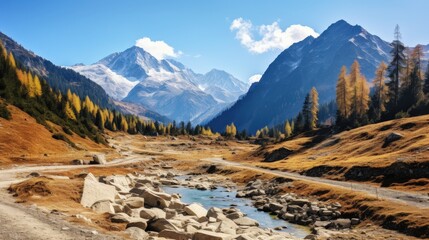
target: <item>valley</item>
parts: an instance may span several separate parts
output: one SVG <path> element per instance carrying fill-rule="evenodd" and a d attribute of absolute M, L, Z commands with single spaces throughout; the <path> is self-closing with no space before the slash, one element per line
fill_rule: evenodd
<path fill-rule="evenodd" d="M 429 239 L 429 49 L 427 28 L 421 27 L 428 2 L 417 0 L 404 4 L 362 0 L 358 4 L 337 0 L 327 2 L 274 0 L 269 3 L 243 0 L 193 1 L 56 1 L 52 0 L 32 1 L 15 0 L 1 3 L 0 26 L 0 240 L 99 239 L 172 240 L 400 240 Z"/>
<path fill-rule="evenodd" d="M 267 156 L 280 147 L 305 146 L 305 142 L 311 141 L 311 137 L 299 136 L 292 140 L 277 144 L 269 144 L 263 147 L 251 141 L 226 140 L 219 137 L 162 137 L 151 137 L 127 135 L 110 132 L 106 133 L 111 149 L 98 145 L 86 145 L 82 150 L 70 149 L 54 154 L 56 161 L 31 156 L 44 155 L 44 150 L 27 149 L 27 157 L 12 165 L 9 161 L 2 161 L 1 174 L 2 198 L 0 219 L 8 219 L 7 214 L 12 214 L 10 208 L 16 209 L 27 218 L 36 218 L 35 222 L 48 223 L 50 227 L 40 226 L 39 234 L 62 234 L 74 239 L 84 238 L 89 236 L 94 239 L 120 239 L 127 236 L 123 234 L 124 225 L 110 222 L 110 215 L 95 213 L 79 204 L 82 192 L 83 176 L 89 173 L 99 176 L 122 175 L 133 173 L 147 174 L 155 171 L 159 174 L 171 172 L 177 175 L 187 175 L 201 178 L 209 184 L 240 189 L 248 182 L 257 179 L 265 184 L 278 182 L 275 186 L 281 193 L 296 194 L 302 198 L 331 203 L 338 202 L 342 205 L 343 216 L 360 219 L 361 223 L 350 230 L 338 230 L 319 228 L 315 232 L 318 239 L 336 238 L 381 239 L 388 235 L 397 239 L 411 239 L 411 235 L 418 237 L 424 237 L 429 226 L 427 225 L 428 193 L 427 185 L 421 183 L 425 178 L 410 179 L 406 181 L 401 180 L 389 186 L 381 186 L 381 182 L 366 180 L 358 182 L 352 179 L 342 179 L 338 173 L 334 179 L 331 174 L 314 177 L 304 176 L 320 165 L 318 158 L 301 166 L 293 164 L 295 157 L 307 158 L 314 155 L 313 151 L 321 152 L 322 147 L 334 147 L 329 144 L 335 138 L 346 139 L 356 148 L 361 139 L 353 136 L 361 135 L 363 128 L 331 136 L 311 146 L 296 152 L 283 159 L 269 163 L 259 156 Z M 383 145 L 385 131 L 399 131 L 398 127 L 412 121 L 416 123 L 415 128 L 402 129 L 400 133 L 406 136 L 411 135 L 417 130 L 427 132 L 427 117 L 418 117 L 414 119 L 401 120 L 368 126 L 364 129 L 379 129 L 371 132 L 376 136 L 372 140 L 372 146 Z M 404 155 L 416 149 L 409 149 L 404 142 L 426 147 L 426 143 L 415 140 L 402 139 L 383 152 L 393 154 L 400 152 Z M 91 158 L 93 154 L 105 154 L 109 161 L 104 165 L 70 165 L 74 158 Z M 330 160 L 335 166 L 348 167 L 352 161 L 352 166 L 358 165 L 353 158 L 345 157 L 342 161 L 337 159 Z M 372 158 L 371 166 L 387 166 L 392 163 L 386 161 L 382 156 Z M 5 190 L 11 183 L 15 193 L 15 199 Z M 427 155 L 423 150 L 419 162 L 423 164 L 428 162 L 423 157 Z M 15 159 L 2 151 L 2 159 Z M 49 136 L 40 135 L 44 141 L 51 141 Z M 0 119 L 1 126 L 6 127 L 5 120 Z M 61 220 L 61 225 L 48 222 Z M 20 114 L 19 110 L 12 110 L 15 116 Z M 324 159 L 323 164 L 327 165 L 329 161 Z M 382 175 L 374 177 L 379 179 L 386 175 Z M 85 218 L 93 220 L 88 222 Z M 63 188 L 66 181 L 67 187 Z"/>

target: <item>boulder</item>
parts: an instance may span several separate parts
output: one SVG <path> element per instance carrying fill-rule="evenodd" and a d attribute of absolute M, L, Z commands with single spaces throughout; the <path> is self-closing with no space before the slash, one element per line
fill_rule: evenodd
<path fill-rule="evenodd" d="M 83 165 L 84 163 L 84 161 L 80 159 L 75 159 L 71 161 L 71 164 L 74 165 Z"/>
<path fill-rule="evenodd" d="M 166 230 L 179 231 L 179 230 L 173 223 L 168 220 L 164 218 L 161 218 L 157 219 L 149 220 L 147 230 L 150 231 L 160 232 L 164 230 Z"/>
<path fill-rule="evenodd" d="M 240 218 L 244 216 L 244 214 L 240 212 L 233 212 L 226 215 L 227 218 L 232 220 Z"/>
<path fill-rule="evenodd" d="M 180 231 L 175 231 L 166 229 L 166 230 L 161 231 L 158 236 L 159 237 L 168 239 L 181 240 L 185 240 L 192 239 L 193 235 L 194 234 Z"/>
<path fill-rule="evenodd" d="M 233 236 L 226 234 L 222 233 L 214 232 L 203 230 L 198 230 L 194 235 L 193 240 L 232 240 L 233 238 Z"/>
<path fill-rule="evenodd" d="M 402 134 L 394 132 L 393 132 L 386 136 L 386 137 L 384 141 L 384 143 L 383 147 L 385 147 L 389 145 L 391 143 L 395 141 L 399 140 L 404 137 Z"/>
<path fill-rule="evenodd" d="M 102 200 L 94 203 L 91 207 L 92 210 L 98 213 L 112 213 L 112 214 L 116 212 L 112 204 L 109 200 Z"/>
<path fill-rule="evenodd" d="M 125 232 L 129 234 L 131 239 L 138 240 L 144 240 L 149 239 L 149 234 L 147 233 L 143 230 L 139 228 L 135 227 L 130 227 L 125 230 Z"/>
<path fill-rule="evenodd" d="M 259 226 L 259 224 L 256 220 L 246 217 L 241 217 L 233 220 L 235 224 L 236 223 L 239 226 Z"/>
<path fill-rule="evenodd" d="M 199 218 L 204 217 L 206 216 L 208 212 L 205 208 L 198 204 L 194 203 L 193 203 L 188 206 L 185 207 L 184 210 L 188 215 L 195 216 Z"/>
<path fill-rule="evenodd" d="M 162 209 L 156 208 L 146 209 L 148 208 L 143 208 L 141 209 L 140 210 L 140 217 L 146 219 L 162 218 L 166 218 L 166 214 Z"/>
<path fill-rule="evenodd" d="M 139 208 L 144 207 L 144 198 L 138 197 L 131 197 L 127 199 L 124 202 L 124 204 L 131 208 Z"/>
<path fill-rule="evenodd" d="M 169 208 L 177 210 L 181 210 L 185 208 L 184 207 L 187 205 L 184 203 L 183 203 L 179 200 L 172 200 L 170 203 Z"/>
<path fill-rule="evenodd" d="M 94 155 L 93 156 L 93 161 L 91 163 L 95 164 L 104 165 L 107 163 L 106 159 L 104 154 L 96 154 Z"/>
<path fill-rule="evenodd" d="M 238 228 L 237 224 L 233 221 L 227 218 L 224 218 L 220 223 L 217 229 L 216 230 L 217 232 L 221 232 L 223 233 L 235 235 L 236 233 L 236 229 Z"/>
<path fill-rule="evenodd" d="M 114 223 L 129 223 L 131 221 L 131 217 L 124 213 L 118 213 L 111 216 L 110 221 Z"/>
<path fill-rule="evenodd" d="M 325 227 L 329 229 L 341 229 L 350 228 L 351 226 L 351 220 L 349 219 L 340 218 L 333 221 Z"/>
<path fill-rule="evenodd" d="M 281 210 L 283 207 L 283 205 L 278 203 L 270 203 L 269 206 L 270 211 L 273 212 L 278 211 L 276 210 Z"/>
<path fill-rule="evenodd" d="M 211 208 L 207 211 L 207 215 L 205 215 L 209 218 L 212 217 L 216 219 L 223 219 L 227 217 L 223 214 L 223 212 L 220 208 L 214 207 L 213 207 Z"/>
<path fill-rule="evenodd" d="M 303 207 L 305 205 L 310 206 L 310 201 L 307 199 L 294 199 L 296 200 L 292 200 L 290 203 L 290 205 L 297 205 L 301 207 Z"/>
<path fill-rule="evenodd" d="M 127 224 L 126 228 L 135 227 L 139 228 L 143 230 L 145 230 L 147 228 L 147 224 L 146 220 L 142 219 L 133 219 Z"/>
<path fill-rule="evenodd" d="M 99 201 L 106 200 L 110 200 L 108 201 L 114 202 L 117 192 L 114 186 L 112 186 L 94 181 L 93 176 L 93 175 L 88 174 L 84 181 L 83 193 L 81 199 L 81 204 L 85 207 L 90 207 L 95 203 Z"/>
<path fill-rule="evenodd" d="M 141 194 L 139 195 L 145 199 L 145 205 L 152 207 L 164 208 L 169 207 L 170 202 L 168 201 L 171 200 L 171 196 L 168 194 L 156 192 L 152 190 L 146 188 L 144 192 Z"/>

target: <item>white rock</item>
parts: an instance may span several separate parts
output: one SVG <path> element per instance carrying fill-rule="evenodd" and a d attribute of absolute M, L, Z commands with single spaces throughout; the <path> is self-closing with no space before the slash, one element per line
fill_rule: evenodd
<path fill-rule="evenodd" d="M 89 175 L 85 178 L 84 183 L 83 192 L 81 200 L 81 204 L 85 207 L 90 207 L 96 202 L 104 200 L 108 200 L 112 202 L 114 202 L 117 192 L 114 186 L 112 186 L 94 181 L 91 177 L 88 177 Z"/>
<path fill-rule="evenodd" d="M 188 206 L 187 205 L 184 209 L 187 214 L 198 217 L 199 218 L 204 217 L 206 216 L 208 211 L 205 208 L 198 204 L 194 203 L 193 203 Z"/>

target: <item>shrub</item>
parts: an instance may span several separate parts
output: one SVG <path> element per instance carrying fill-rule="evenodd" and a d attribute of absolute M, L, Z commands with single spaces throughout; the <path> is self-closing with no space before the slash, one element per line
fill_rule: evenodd
<path fill-rule="evenodd" d="M 7 105 L 4 103 L 0 103 L 0 117 L 5 118 L 3 119 L 10 120 L 11 118 L 11 114 L 9 110 L 7 109 Z"/>

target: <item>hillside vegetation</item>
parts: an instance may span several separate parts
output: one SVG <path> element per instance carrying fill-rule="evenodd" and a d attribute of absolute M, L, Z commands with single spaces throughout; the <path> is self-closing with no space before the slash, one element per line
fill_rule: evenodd
<path fill-rule="evenodd" d="M 383 186 L 391 186 L 406 185 L 405 189 L 422 189 L 429 192 L 429 114 L 424 116 L 414 117 L 388 121 L 369 125 L 336 134 L 331 134 L 331 129 L 322 129 L 302 134 L 284 142 L 262 146 L 252 153 L 245 157 L 245 161 L 249 161 L 264 167 L 297 172 L 312 176 L 321 176 L 334 179 L 361 181 L 371 181 L 379 183 Z M 389 136 L 397 135 L 398 139 L 389 143 Z"/>

